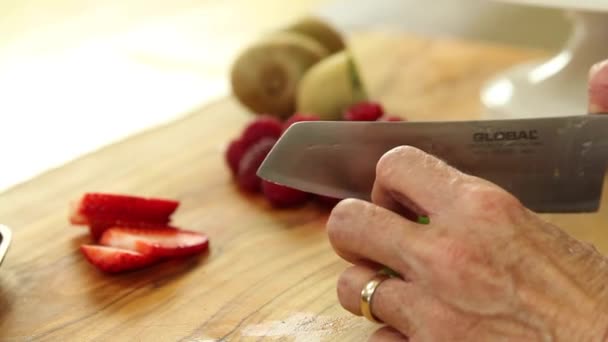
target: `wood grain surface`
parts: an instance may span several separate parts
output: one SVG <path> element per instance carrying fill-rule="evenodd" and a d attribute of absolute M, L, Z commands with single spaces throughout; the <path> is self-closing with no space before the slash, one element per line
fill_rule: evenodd
<path fill-rule="evenodd" d="M 324 225 L 329 212 L 314 204 L 291 210 L 273 210 L 261 197 L 244 195 L 236 189 L 224 165 L 223 150 L 228 140 L 239 132 L 250 116 L 231 98 L 207 106 L 179 121 L 134 137 L 89 155 L 0 195 L 0 221 L 14 228 L 14 242 L 0 271 L 0 341 L 255 341 L 264 340 L 301 341 L 362 341 L 378 327 L 349 314 L 340 307 L 335 294 L 336 278 L 347 265 L 334 254 L 327 240 Z M 478 93 L 483 82 L 494 73 L 517 62 L 539 56 L 539 52 L 476 43 L 447 40 L 434 40 L 377 32 L 353 35 L 351 42 L 371 92 L 394 113 L 416 120 L 463 119 L 480 115 Z M 211 241 L 210 254 L 201 257 L 168 262 L 137 272 L 112 276 L 102 274 L 86 262 L 78 251 L 79 245 L 89 241 L 86 230 L 70 226 L 67 219 L 68 203 L 86 191 L 105 191 L 174 198 L 182 203 L 175 216 L 176 225 L 208 233 Z M 552 215 L 547 217 L 578 237 L 594 242 L 603 251 L 608 251 L 607 215 L 604 204 L 602 212 L 590 215 Z"/>

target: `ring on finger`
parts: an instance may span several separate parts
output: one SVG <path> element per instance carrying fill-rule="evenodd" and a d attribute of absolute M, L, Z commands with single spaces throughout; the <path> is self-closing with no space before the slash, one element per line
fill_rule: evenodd
<path fill-rule="evenodd" d="M 360 308 L 362 313 L 364 317 L 373 322 L 378 323 L 384 323 L 373 315 L 373 311 L 372 302 L 374 294 L 376 290 L 382 282 L 390 278 L 390 277 L 384 274 L 376 274 L 373 278 L 366 283 L 361 291 L 360 302 Z"/>

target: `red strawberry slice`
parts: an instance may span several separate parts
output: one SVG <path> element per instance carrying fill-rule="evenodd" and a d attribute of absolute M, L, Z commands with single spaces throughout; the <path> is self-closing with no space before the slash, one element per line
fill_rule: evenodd
<path fill-rule="evenodd" d="M 115 273 L 139 269 L 151 265 L 159 259 L 151 254 L 144 254 L 129 250 L 105 246 L 83 245 L 79 248 L 89 262 L 101 270 L 105 272 Z"/>
<path fill-rule="evenodd" d="M 320 117 L 316 115 L 312 114 L 306 114 L 296 113 L 287 120 L 283 125 L 283 131 L 286 131 L 289 127 L 295 123 L 299 122 L 312 121 L 319 121 Z"/>
<path fill-rule="evenodd" d="M 308 200 L 309 194 L 302 191 L 266 181 L 262 181 L 262 189 L 265 196 L 270 202 L 273 206 L 278 207 L 289 207 L 298 205 L 302 204 Z"/>
<path fill-rule="evenodd" d="M 162 223 L 163 224 L 158 223 L 138 222 L 133 222 L 118 220 L 119 221 L 105 222 L 96 222 L 89 225 L 89 231 L 91 235 L 95 240 L 99 240 L 105 231 L 110 228 L 115 227 L 143 228 L 151 229 L 166 228 L 168 224 Z"/>
<path fill-rule="evenodd" d="M 283 129 L 282 123 L 276 118 L 268 116 L 260 116 L 246 127 L 242 135 L 241 139 L 245 149 L 247 149 L 256 143 L 265 138 L 271 138 L 278 139 L 282 133 Z"/>
<path fill-rule="evenodd" d="M 93 225 L 114 224 L 122 221 L 131 222 L 144 222 L 160 224 L 165 224 L 170 221 L 170 217 L 177 208 L 180 202 L 172 200 L 153 198 L 147 198 L 125 195 L 94 193 L 86 193 L 73 208 L 70 219 L 73 224 L 89 224 Z"/>
<path fill-rule="evenodd" d="M 187 256 L 203 252 L 208 249 L 209 241 L 206 235 L 196 232 L 183 230 L 170 227 L 159 229 L 131 228 L 115 227 L 108 230 L 104 233 L 100 241 L 101 244 L 118 248 L 136 251 L 145 255 L 150 255 L 158 258 Z"/>
<path fill-rule="evenodd" d="M 239 164 L 239 168 L 237 178 L 238 184 L 241 189 L 251 192 L 259 192 L 261 185 L 261 180 L 257 175 L 257 171 L 261 164 L 276 142 L 276 139 L 272 138 L 264 138 L 249 148 L 245 153 Z"/>
<path fill-rule="evenodd" d="M 344 119 L 348 121 L 375 121 L 379 119 L 384 113 L 382 106 L 378 103 L 370 102 L 360 102 L 350 107 L 344 114 Z"/>

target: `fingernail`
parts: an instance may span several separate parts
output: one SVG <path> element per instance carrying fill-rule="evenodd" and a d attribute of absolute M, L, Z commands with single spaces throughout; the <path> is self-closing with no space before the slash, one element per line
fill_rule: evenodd
<path fill-rule="evenodd" d="M 600 113 L 608 113 L 608 60 L 595 64 L 591 69 L 589 73 L 589 103 L 588 107 L 589 113 L 595 114 Z"/>

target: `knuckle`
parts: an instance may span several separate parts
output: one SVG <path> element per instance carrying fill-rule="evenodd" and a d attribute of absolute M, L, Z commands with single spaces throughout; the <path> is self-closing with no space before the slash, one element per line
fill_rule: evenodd
<path fill-rule="evenodd" d="M 452 268 L 458 264 L 468 262 L 472 257 L 472 249 L 466 244 L 462 243 L 458 240 L 449 240 L 442 244 L 442 249 L 435 251 L 441 255 L 442 260 L 451 264 L 449 268 Z"/>
<path fill-rule="evenodd" d="M 393 172 L 396 168 L 396 165 L 403 163 L 410 163 L 412 159 L 419 158 L 421 154 L 421 151 L 413 147 L 409 146 L 400 146 L 392 149 L 384 154 L 377 163 L 376 172 L 377 179 L 381 182 L 392 177 Z"/>
<path fill-rule="evenodd" d="M 350 287 L 349 278 L 345 270 L 339 277 L 337 283 L 336 289 L 337 291 L 337 295 L 338 299 L 342 306 L 346 306 L 349 291 Z"/>
<path fill-rule="evenodd" d="M 357 202 L 359 202 L 359 200 L 351 198 L 346 199 L 342 200 L 332 209 L 332 214 L 336 213 L 340 213 L 345 210 L 348 211 L 353 205 L 357 205 Z"/>
<path fill-rule="evenodd" d="M 465 279 L 470 272 L 474 273 L 473 269 L 478 270 L 484 266 L 484 256 L 474 245 L 466 241 L 459 239 L 442 239 L 436 243 L 436 245 L 427 256 L 426 264 L 434 279 L 438 279 L 451 282 L 457 279 Z"/>
<path fill-rule="evenodd" d="M 502 189 L 495 187 L 483 185 L 485 186 L 477 186 L 467 189 L 465 196 L 465 200 L 473 214 L 481 216 L 494 216 L 504 214 L 508 214 L 520 211 L 524 208 L 520 201 L 510 194 Z"/>
<path fill-rule="evenodd" d="M 327 232 L 330 242 L 339 241 L 347 237 L 345 235 L 349 234 L 348 227 L 350 226 L 349 221 L 353 219 L 354 216 L 362 210 L 362 206 L 364 206 L 364 202 L 356 199 L 344 199 L 335 206 L 330 215 L 327 224 Z"/>

